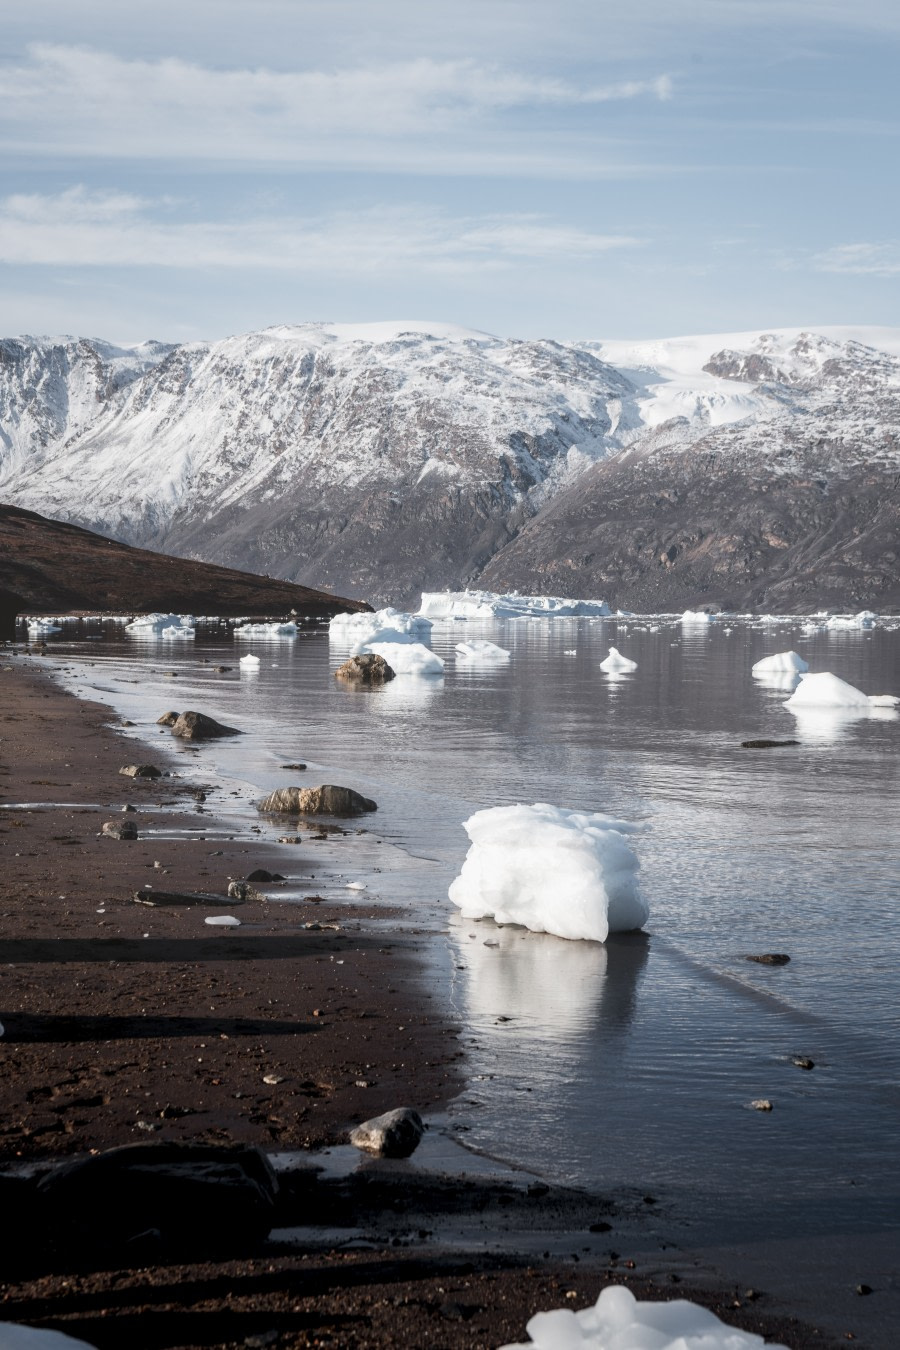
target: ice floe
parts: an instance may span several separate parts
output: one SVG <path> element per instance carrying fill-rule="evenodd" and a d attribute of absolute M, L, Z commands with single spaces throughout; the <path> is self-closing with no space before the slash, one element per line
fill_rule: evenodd
<path fill-rule="evenodd" d="M 421 642 L 373 642 L 365 644 L 364 650 L 380 655 L 394 671 L 395 675 L 438 676 L 443 675 L 444 661 Z"/>
<path fill-rule="evenodd" d="M 239 665 L 246 670 L 257 669 L 261 665 L 260 658 L 252 654 L 248 654 L 240 658 Z"/>
<path fill-rule="evenodd" d="M 624 836 L 643 828 L 605 816 L 538 803 L 490 808 L 477 812 L 463 823 L 472 843 L 460 873 L 450 886 L 449 897 L 468 918 L 489 918 L 570 939 L 605 940 L 609 932 L 631 931 L 644 925 L 650 910 L 637 885 L 638 859 Z"/>
<path fill-rule="evenodd" d="M 515 593 L 501 594 L 478 590 L 466 590 L 462 592 L 447 592 L 423 593 L 419 614 L 434 619 L 467 618 L 568 617 L 611 617 L 611 611 L 606 601 L 598 599 L 574 599 L 552 596 L 522 596 Z"/>
<path fill-rule="evenodd" d="M 680 621 L 684 624 L 709 624 L 715 621 L 716 615 L 708 613 L 704 611 L 693 611 L 687 610 L 681 616 Z"/>
<path fill-rule="evenodd" d="M 329 639 L 339 645 L 355 646 L 355 654 L 359 654 L 368 643 L 377 641 L 410 642 L 429 637 L 432 625 L 426 617 L 388 607 L 373 613 L 341 613 L 332 618 L 329 625 Z"/>
<path fill-rule="evenodd" d="M 457 643 L 455 647 L 456 660 L 472 664 L 504 664 L 510 660 L 510 651 L 488 640 L 474 639 Z"/>
<path fill-rule="evenodd" d="M 791 708 L 830 708 L 866 710 L 871 707 L 895 707 L 900 699 L 891 695 L 877 695 L 871 697 L 829 672 L 804 674 L 799 686 L 784 706 Z"/>
<path fill-rule="evenodd" d="M 231 927 L 235 927 L 240 926 L 241 922 L 236 916 L 230 915 L 221 915 L 219 916 L 207 916 L 204 921 L 208 925 L 212 926 Z"/>
<path fill-rule="evenodd" d="M 168 626 L 162 629 L 160 636 L 164 639 L 168 640 L 179 639 L 194 639 L 196 635 L 196 631 L 194 627 L 186 624 L 177 624 Z"/>
<path fill-rule="evenodd" d="M 247 623 L 234 628 L 233 633 L 236 638 L 259 638 L 266 639 L 296 637 L 298 631 L 296 623 L 291 622 Z"/>
<path fill-rule="evenodd" d="M 637 669 L 637 662 L 624 656 L 614 647 L 610 647 L 609 654 L 600 664 L 600 669 L 606 672 L 626 673 Z"/>
<path fill-rule="evenodd" d="M 864 610 L 853 616 L 836 615 L 829 618 L 825 624 L 825 628 L 830 631 L 855 630 L 865 630 L 875 628 L 878 617 L 873 611 Z"/>
<path fill-rule="evenodd" d="M 536 1314 L 527 1323 L 528 1342 L 506 1345 L 500 1350 L 765 1350 L 785 1350 L 784 1346 L 765 1342 L 762 1336 L 734 1328 L 722 1322 L 708 1309 L 684 1299 L 665 1301 L 638 1301 L 630 1290 L 622 1286 L 608 1286 L 602 1290 L 595 1305 L 577 1312 L 567 1307 Z"/>
<path fill-rule="evenodd" d="M 63 631 L 61 626 L 48 619 L 31 618 L 27 620 L 27 627 L 29 635 L 38 636 L 45 636 L 59 633 Z"/>
<path fill-rule="evenodd" d="M 193 616 L 156 612 L 139 616 L 125 626 L 124 632 L 136 637 L 150 637 L 162 635 L 163 631 L 168 628 L 193 627 L 194 621 Z"/>
<path fill-rule="evenodd" d="M 806 673 L 809 669 L 809 665 L 796 651 L 790 651 L 773 654 L 758 661 L 752 666 L 752 674 L 756 676 L 762 675 L 798 673 Z"/>

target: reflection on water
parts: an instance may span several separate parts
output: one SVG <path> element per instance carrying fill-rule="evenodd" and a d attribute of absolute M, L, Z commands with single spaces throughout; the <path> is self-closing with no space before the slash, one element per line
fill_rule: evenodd
<path fill-rule="evenodd" d="M 895 708 L 871 706 L 867 707 L 835 707 L 791 706 L 788 710 L 795 720 L 796 730 L 803 739 L 808 741 L 831 742 L 844 738 L 855 725 L 868 720 L 874 721 L 893 722 L 900 720 Z"/>

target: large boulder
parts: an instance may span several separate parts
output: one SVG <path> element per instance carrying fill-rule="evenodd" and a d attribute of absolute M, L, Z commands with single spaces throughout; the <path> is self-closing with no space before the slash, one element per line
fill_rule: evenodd
<path fill-rule="evenodd" d="M 383 657 L 373 652 L 367 652 L 350 658 L 335 671 L 335 678 L 359 685 L 368 686 L 382 685 L 395 677 L 395 672 Z"/>
<path fill-rule="evenodd" d="M 289 787 L 276 790 L 259 803 L 258 810 L 267 813 L 292 814 L 322 814 L 340 816 L 354 816 L 377 810 L 377 803 L 348 788 L 332 785 L 323 785 L 311 788 Z"/>
<path fill-rule="evenodd" d="M 210 739 L 237 735 L 242 733 L 236 729 L 229 727 L 202 713 L 188 710 L 179 714 L 172 727 L 172 732 L 175 736 L 189 740 Z"/>
<path fill-rule="evenodd" d="M 128 1145 L 58 1167 L 43 1178 L 36 1189 L 43 1221 L 58 1240 L 119 1250 L 122 1244 L 140 1239 L 166 1251 L 198 1257 L 201 1253 L 251 1249 L 268 1235 L 273 1222 L 279 1182 L 263 1153 L 253 1148 L 229 1148 L 172 1142 Z"/>
<path fill-rule="evenodd" d="M 350 1133 L 350 1142 L 359 1149 L 381 1156 L 399 1158 L 408 1157 L 416 1148 L 424 1134 L 424 1125 L 418 1113 L 413 1108 L 403 1107 L 390 1111 L 357 1126 Z"/>
<path fill-rule="evenodd" d="M 133 821 L 120 819 L 104 822 L 101 827 L 101 833 L 106 836 L 121 840 L 136 840 L 138 836 L 137 825 Z"/>

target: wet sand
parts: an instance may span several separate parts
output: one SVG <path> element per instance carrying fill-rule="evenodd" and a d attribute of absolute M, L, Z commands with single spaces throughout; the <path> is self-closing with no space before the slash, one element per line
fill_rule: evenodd
<path fill-rule="evenodd" d="M 189 1264 L 149 1264 L 138 1257 L 96 1261 L 74 1252 L 7 1254 L 0 1318 L 56 1326 L 97 1345 L 140 1347 L 274 1345 L 489 1347 L 523 1337 L 527 1317 L 543 1307 L 589 1305 L 606 1281 L 627 1281 L 639 1296 L 697 1297 L 736 1324 L 798 1347 L 835 1345 L 835 1340 L 766 1305 L 766 1299 L 686 1272 L 662 1254 L 635 1264 L 628 1252 L 649 1245 L 640 1197 L 598 1198 L 534 1184 L 530 1177 L 442 1176 L 414 1163 L 373 1163 L 350 1177 L 323 1176 L 310 1202 L 308 1164 L 329 1158 L 314 1150 L 343 1143 L 350 1124 L 406 1103 L 426 1112 L 448 1101 L 460 1088 L 458 1031 L 432 1011 L 420 953 L 410 936 L 385 937 L 385 909 L 367 932 L 365 910 L 318 901 L 312 881 L 305 902 L 225 904 L 227 882 L 256 868 L 309 873 L 317 843 L 277 847 L 215 829 L 215 791 L 198 804 L 195 783 L 173 775 L 151 780 L 122 777 L 119 768 L 139 760 L 180 775 L 184 760 L 162 736 L 144 747 L 116 732 L 106 708 L 78 701 L 53 685 L 37 657 L 0 659 L 0 1023 L 0 1169 L 48 1166 L 61 1158 L 142 1140 L 253 1144 L 289 1156 L 279 1220 L 264 1252 Z M 132 898 L 146 884 L 176 892 L 213 892 L 217 903 L 149 908 Z M 98 833 L 106 820 L 133 820 L 139 839 L 117 840 Z M 207 914 L 238 916 L 241 928 L 209 928 Z M 200 822 L 210 837 L 181 837 Z M 151 826 L 175 837 L 140 837 Z"/>

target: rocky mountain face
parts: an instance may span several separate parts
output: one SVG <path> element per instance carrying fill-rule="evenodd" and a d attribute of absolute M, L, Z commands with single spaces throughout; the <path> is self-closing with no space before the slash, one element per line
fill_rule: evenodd
<path fill-rule="evenodd" d="M 451 327 L 302 325 L 211 343 L 119 349 L 91 341 L 19 339 L 0 344 L 0 498 L 151 548 L 328 587 L 377 602 L 416 603 L 421 591 L 475 584 L 492 588 L 603 596 L 624 607 L 677 609 L 705 603 L 744 608 L 892 607 L 900 605 L 896 526 L 900 456 L 900 347 L 897 334 L 777 332 L 638 343 L 512 341 Z"/>

